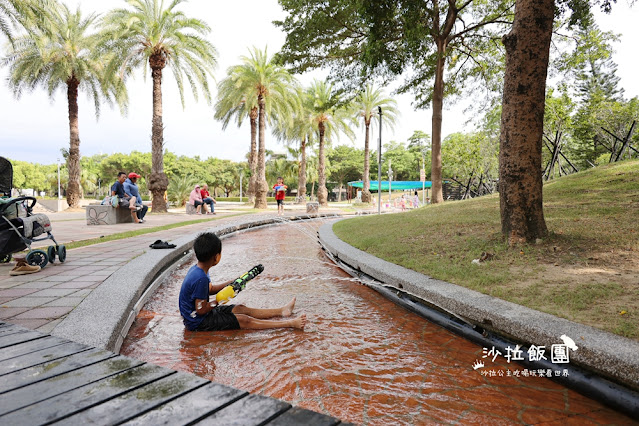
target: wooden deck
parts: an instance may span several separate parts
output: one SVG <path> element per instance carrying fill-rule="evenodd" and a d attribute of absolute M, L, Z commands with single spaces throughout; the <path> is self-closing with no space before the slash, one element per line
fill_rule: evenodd
<path fill-rule="evenodd" d="M 292 406 L 288 403 L 268 397 L 252 394 L 200 378 L 194 375 L 172 370 L 34 331 L 12 324 L 0 322 L 0 424 L 5 425 L 78 424 L 177 425 L 186 424 L 245 425 L 342 425 L 338 419 L 311 411 Z"/>

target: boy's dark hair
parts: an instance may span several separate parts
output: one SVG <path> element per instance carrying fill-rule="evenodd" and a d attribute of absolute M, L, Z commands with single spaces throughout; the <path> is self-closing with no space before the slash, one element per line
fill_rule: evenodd
<path fill-rule="evenodd" d="M 276 180 L 282 180 L 284 179 L 280 176 L 276 178 L 278 179 Z"/>
<path fill-rule="evenodd" d="M 221 253 L 222 246 L 222 242 L 215 234 L 210 232 L 206 232 L 201 234 L 195 239 L 193 247 L 197 260 L 203 262 L 208 262 L 215 256 L 219 253 Z"/>
<path fill-rule="evenodd" d="M 126 173 L 122 171 L 120 171 L 117 176 L 118 178 L 123 175 L 126 175 Z"/>

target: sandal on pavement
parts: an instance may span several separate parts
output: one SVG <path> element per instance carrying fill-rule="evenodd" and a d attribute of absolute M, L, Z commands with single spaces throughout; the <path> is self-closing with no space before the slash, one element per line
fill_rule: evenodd
<path fill-rule="evenodd" d="M 176 245 L 175 244 L 171 244 L 165 241 L 158 240 L 149 246 L 154 249 L 171 249 L 176 247 Z"/>

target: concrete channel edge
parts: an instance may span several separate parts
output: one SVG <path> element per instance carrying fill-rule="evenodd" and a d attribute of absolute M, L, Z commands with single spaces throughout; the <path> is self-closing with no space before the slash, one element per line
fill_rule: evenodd
<path fill-rule="evenodd" d="M 387 286 L 409 294 L 430 305 L 463 318 L 468 322 L 527 345 L 533 344 L 550 348 L 552 344 L 562 343 L 559 336 L 564 335 L 572 337 L 579 349 L 571 353 L 569 362 L 630 388 L 633 392 L 639 390 L 639 343 L 635 341 L 509 302 L 427 276 L 381 259 L 353 247 L 338 238 L 332 230 L 334 222 L 321 226 L 318 235 L 321 243 L 333 256 L 354 269 L 362 272 Z"/>

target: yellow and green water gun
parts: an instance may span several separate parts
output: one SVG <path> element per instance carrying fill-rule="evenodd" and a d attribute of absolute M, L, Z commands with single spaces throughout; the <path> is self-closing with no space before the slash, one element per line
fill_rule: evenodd
<path fill-rule="evenodd" d="M 263 272 L 264 268 L 262 264 L 258 264 L 260 265 L 255 266 L 245 273 L 236 279 L 229 285 L 225 287 L 216 294 L 216 300 L 218 304 L 227 302 L 234 297 L 241 291 L 246 287 L 247 282 L 254 278 L 262 272 Z"/>

